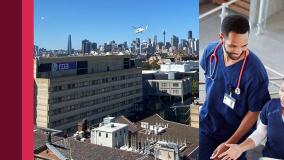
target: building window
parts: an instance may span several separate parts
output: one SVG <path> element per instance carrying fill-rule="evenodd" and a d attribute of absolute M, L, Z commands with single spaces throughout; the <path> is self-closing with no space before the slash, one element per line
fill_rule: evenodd
<path fill-rule="evenodd" d="M 106 133 L 106 138 L 108 138 L 108 133 Z"/>
<path fill-rule="evenodd" d="M 139 101 L 140 99 L 140 97 L 136 97 L 136 101 Z"/>
<path fill-rule="evenodd" d="M 98 84 L 98 80 L 92 80 L 92 85 L 94 85 Z"/>
<path fill-rule="evenodd" d="M 173 87 L 179 87 L 179 83 L 173 83 Z"/>
<path fill-rule="evenodd" d="M 166 87 L 168 85 L 166 83 L 162 83 L 161 85 L 162 87 Z"/>
<path fill-rule="evenodd" d="M 53 91 L 57 91 L 58 89 L 58 87 L 56 85 L 54 88 L 53 86 Z"/>
<path fill-rule="evenodd" d="M 68 89 L 72 89 L 75 88 L 75 84 L 74 83 L 72 84 L 68 84 L 67 87 Z"/>
<path fill-rule="evenodd" d="M 116 77 L 112 77 L 112 81 L 117 81 L 119 79 Z"/>
<path fill-rule="evenodd" d="M 101 136 L 101 132 L 99 132 L 99 136 Z"/>
<path fill-rule="evenodd" d="M 179 90 L 173 90 L 173 94 L 179 94 Z"/>
<path fill-rule="evenodd" d="M 167 90 L 161 90 L 162 93 L 167 93 Z"/>
<path fill-rule="evenodd" d="M 115 133 L 115 137 L 117 137 L 117 133 Z"/>
<path fill-rule="evenodd" d="M 120 134 L 121 136 L 121 132 L 120 130 Z"/>

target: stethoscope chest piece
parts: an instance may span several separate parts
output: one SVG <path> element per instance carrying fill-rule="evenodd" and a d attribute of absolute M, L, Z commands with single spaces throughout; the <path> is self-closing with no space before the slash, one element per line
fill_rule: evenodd
<path fill-rule="evenodd" d="M 235 89 L 235 93 L 238 95 L 240 95 L 241 91 L 239 87 Z"/>

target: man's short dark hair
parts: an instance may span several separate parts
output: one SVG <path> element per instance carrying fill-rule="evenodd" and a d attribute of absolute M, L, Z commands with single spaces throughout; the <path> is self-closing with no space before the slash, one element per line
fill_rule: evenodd
<path fill-rule="evenodd" d="M 245 17 L 238 15 L 229 15 L 224 18 L 221 25 L 221 32 L 227 37 L 230 32 L 234 32 L 240 34 L 244 34 L 248 32 L 248 34 L 250 30 L 249 21 Z"/>

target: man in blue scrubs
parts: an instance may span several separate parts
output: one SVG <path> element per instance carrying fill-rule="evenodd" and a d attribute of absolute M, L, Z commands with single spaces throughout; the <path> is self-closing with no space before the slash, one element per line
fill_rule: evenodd
<path fill-rule="evenodd" d="M 206 97 L 205 101 L 200 111 L 199 146 L 199 160 L 219 159 L 216 157 L 228 149 L 228 147 L 224 144 L 239 143 L 246 139 L 252 132 L 254 130 L 256 121 L 260 111 L 264 105 L 270 98 L 268 90 L 268 77 L 264 66 L 257 56 L 247 48 L 250 28 L 248 20 L 242 16 L 236 15 L 232 15 L 224 18 L 224 19 L 221 25 L 220 41 L 211 43 L 206 48 L 201 59 L 200 64 L 205 73 Z M 246 159 L 244 154 L 238 159 Z"/>

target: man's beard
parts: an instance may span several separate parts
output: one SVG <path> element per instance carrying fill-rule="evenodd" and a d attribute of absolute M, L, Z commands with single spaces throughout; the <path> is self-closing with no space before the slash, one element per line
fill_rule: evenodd
<path fill-rule="evenodd" d="M 240 54 L 232 52 L 228 52 L 225 46 L 225 45 L 224 43 L 224 47 L 223 47 L 225 52 L 230 59 L 235 60 L 239 60 L 242 56 L 244 52 L 243 52 Z M 238 55 L 240 56 L 237 56 Z"/>

